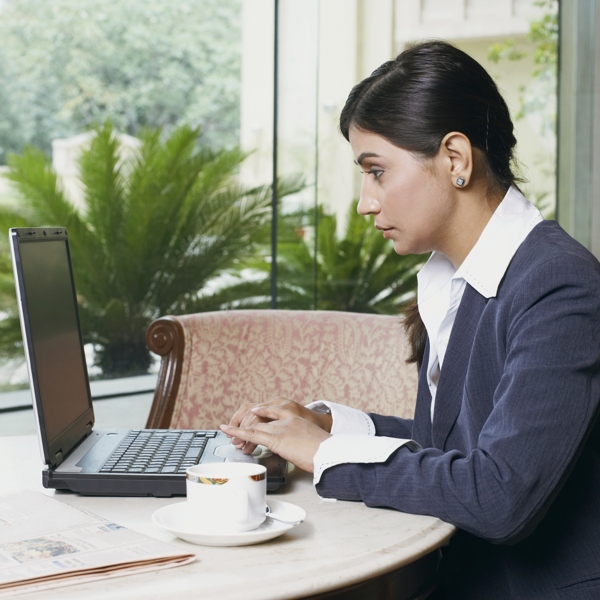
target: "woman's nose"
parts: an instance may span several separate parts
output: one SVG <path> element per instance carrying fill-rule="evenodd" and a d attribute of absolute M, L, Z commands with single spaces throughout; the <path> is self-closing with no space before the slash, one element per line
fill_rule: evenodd
<path fill-rule="evenodd" d="M 360 215 L 364 216 L 378 213 L 380 209 L 379 204 L 375 198 L 365 192 L 364 187 L 363 189 L 358 202 L 357 211 Z"/>

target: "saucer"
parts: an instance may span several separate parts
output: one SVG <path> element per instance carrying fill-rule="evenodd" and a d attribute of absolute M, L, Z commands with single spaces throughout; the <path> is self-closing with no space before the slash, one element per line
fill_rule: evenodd
<path fill-rule="evenodd" d="M 189 504 L 185 501 L 162 507 L 154 512 L 152 516 L 153 523 L 182 539 L 193 544 L 211 546 L 240 546 L 260 543 L 278 537 L 296 525 L 286 524 L 267 517 L 265 521 L 257 528 L 249 531 L 229 533 L 204 532 L 200 530 L 193 530 L 189 528 L 190 519 L 189 512 Z M 303 520 L 307 515 L 302 508 L 290 503 L 269 499 L 268 503 L 270 510 L 273 514 L 290 521 Z"/>

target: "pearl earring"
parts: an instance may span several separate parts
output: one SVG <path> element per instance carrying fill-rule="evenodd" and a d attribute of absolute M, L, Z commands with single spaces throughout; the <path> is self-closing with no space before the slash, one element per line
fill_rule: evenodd
<path fill-rule="evenodd" d="M 459 177 L 456 181 L 457 186 L 462 187 L 466 184 L 465 180 L 463 177 Z"/>

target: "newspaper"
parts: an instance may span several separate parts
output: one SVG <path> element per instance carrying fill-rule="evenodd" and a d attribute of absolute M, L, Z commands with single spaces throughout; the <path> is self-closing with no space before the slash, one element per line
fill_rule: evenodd
<path fill-rule="evenodd" d="M 195 555 L 182 552 L 175 546 L 149 537 L 123 527 L 83 510 L 77 509 L 38 492 L 24 491 L 8 494 L 0 494 L 0 598 L 26 592 L 46 590 L 51 588 L 187 564 L 195 560 Z"/>

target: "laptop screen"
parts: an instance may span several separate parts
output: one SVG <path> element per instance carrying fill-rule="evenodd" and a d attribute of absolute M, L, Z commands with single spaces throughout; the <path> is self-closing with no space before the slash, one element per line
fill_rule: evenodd
<path fill-rule="evenodd" d="M 50 443 L 71 426 L 91 407 L 85 360 L 82 350 L 74 286 L 72 280 L 66 236 L 60 234 L 51 238 L 38 235 L 32 239 L 20 237 L 18 250 L 20 263 L 22 308 L 29 332 L 28 340 L 31 376 L 37 384 L 38 402 L 38 417 L 42 419 L 46 440 Z"/>

